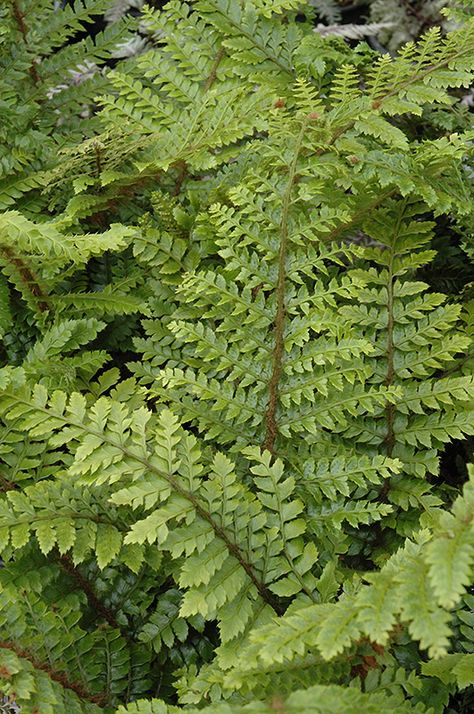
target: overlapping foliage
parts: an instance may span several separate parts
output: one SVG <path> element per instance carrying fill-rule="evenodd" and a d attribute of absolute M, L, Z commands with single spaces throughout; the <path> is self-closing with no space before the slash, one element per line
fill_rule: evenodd
<path fill-rule="evenodd" d="M 393 56 L 313 30 L 314 18 L 334 22 L 330 3 L 206 0 L 168 2 L 161 12 L 145 6 L 139 25 L 141 54 L 117 63 L 116 47 L 129 3 L 81 2 L 62 13 L 50 4 L 11 1 L 1 15 L 0 42 L 22 58 L 0 85 L 8 123 L 1 140 L 5 156 L 0 229 L 2 368 L 0 372 L 0 591 L 0 689 L 23 712 L 170 712 L 207 710 L 211 714 L 239 712 L 468 712 L 473 701 L 473 472 L 463 464 L 452 470 L 446 450 L 473 437 L 472 302 L 468 276 L 444 295 L 433 264 L 462 262 L 469 276 L 473 133 L 468 110 L 459 106 L 474 76 L 474 26 L 468 3 L 456 3 L 456 29 L 433 28 Z M 75 95 L 46 72 L 63 73 L 82 51 L 115 67 L 94 72 Z M 112 22 L 102 38 L 65 44 L 91 14 L 105 12 Z M 31 148 L 14 162 L 18 146 Z M 25 91 L 25 110 L 14 99 Z"/>

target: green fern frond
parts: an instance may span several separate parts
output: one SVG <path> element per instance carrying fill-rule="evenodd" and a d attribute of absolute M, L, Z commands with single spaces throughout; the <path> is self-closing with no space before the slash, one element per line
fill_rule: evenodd
<path fill-rule="evenodd" d="M 413 711 L 422 714 L 426 709 L 422 706 L 413 707 L 409 704 L 396 697 L 388 697 L 382 693 L 366 694 L 354 689 L 344 689 L 340 687 L 316 685 L 308 689 L 294 692 L 286 699 L 276 695 L 268 703 L 259 701 L 250 702 L 246 704 L 227 704 L 218 703 L 209 705 L 203 710 L 212 714 L 217 714 L 224 710 L 229 713 L 248 714 L 259 712 L 263 714 L 270 714 L 283 708 L 289 714 L 295 714 L 303 709 L 313 714 L 349 714 L 356 711 L 365 711 L 369 714 L 377 714 L 382 710 L 392 711 L 397 714 L 408 714 Z M 177 710 L 173 707 L 167 707 L 164 703 L 157 700 L 153 701 L 141 701 L 119 709 L 117 714 L 167 714 Z M 189 709 L 194 713 L 199 709 Z"/>
<path fill-rule="evenodd" d="M 449 645 L 451 615 L 449 609 L 459 600 L 472 576 L 474 545 L 471 523 L 473 502 L 472 477 L 462 495 L 456 500 L 451 513 L 444 513 L 441 519 L 433 524 L 432 531 L 420 531 L 417 541 L 409 541 L 376 573 L 367 573 L 364 578 L 369 584 L 342 598 L 335 604 L 314 605 L 293 610 L 278 621 L 263 628 L 252 636 L 255 648 L 251 644 L 249 653 L 268 664 L 290 660 L 308 650 L 319 652 L 326 660 L 335 657 L 353 642 L 364 636 L 384 646 L 388 643 L 397 620 L 406 626 L 413 638 L 435 658 L 445 654 Z M 453 540 L 451 554 L 456 552 L 454 571 L 451 575 L 442 570 L 447 554 L 444 544 Z M 245 664 L 239 666 L 245 672 Z"/>

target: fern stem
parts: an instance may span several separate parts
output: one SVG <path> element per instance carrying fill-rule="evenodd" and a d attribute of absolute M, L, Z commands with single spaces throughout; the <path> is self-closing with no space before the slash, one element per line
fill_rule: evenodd
<path fill-rule="evenodd" d="M 181 493 L 189 499 L 195 508 L 198 515 L 209 523 L 218 537 L 223 541 L 230 554 L 236 559 L 256 588 L 263 600 L 279 615 L 283 614 L 284 609 L 280 604 L 277 599 L 265 585 L 265 584 L 258 579 L 253 569 L 251 564 L 246 561 L 238 545 L 232 542 L 227 535 L 226 531 L 214 521 L 212 517 L 199 503 L 192 494 L 181 488 Z"/>
<path fill-rule="evenodd" d="M 396 228 L 394 232 L 393 244 L 391 250 L 390 260 L 387 270 L 388 274 L 387 285 L 387 339 L 386 348 L 387 368 L 385 380 L 385 386 L 389 387 L 392 386 L 395 376 L 395 368 L 394 359 L 395 355 L 394 340 L 394 262 L 396 243 L 400 230 L 407 203 L 406 198 L 402 204 L 398 217 Z M 395 413 L 395 404 L 389 403 L 386 407 L 387 430 L 385 440 L 387 455 L 391 457 L 395 446 L 395 433 L 394 429 Z"/>
<path fill-rule="evenodd" d="M 3 256 L 5 260 L 14 266 L 18 272 L 18 274 L 26 289 L 33 297 L 40 312 L 44 312 L 49 309 L 47 304 L 44 300 L 46 297 L 35 276 L 30 269 L 21 258 L 15 255 L 12 249 L 8 246 L 0 246 L 0 256 Z"/>
<path fill-rule="evenodd" d="M 29 45 L 28 36 L 28 29 L 25 22 L 25 15 L 21 10 L 17 0 L 12 0 L 12 12 L 20 32 L 23 38 L 25 45 Z M 34 61 L 32 61 L 29 71 L 33 81 L 35 84 L 39 84 L 41 80 L 37 70 L 36 65 Z"/>
<path fill-rule="evenodd" d="M 172 196 L 177 196 L 180 194 L 182 186 L 184 182 L 188 172 L 188 166 L 186 161 L 182 160 L 176 165 L 180 168 L 178 174 L 174 188 L 172 192 Z"/>
<path fill-rule="evenodd" d="M 208 77 L 204 85 L 204 93 L 207 93 L 211 88 L 217 77 L 217 70 L 220 63 L 226 54 L 224 47 L 222 45 L 218 51 L 215 59 L 213 63 Z M 179 170 L 174 189 L 172 192 L 172 196 L 177 196 L 180 194 L 182 186 L 188 174 L 188 163 L 184 160 L 179 160 L 176 165 Z"/>
<path fill-rule="evenodd" d="M 394 358 L 395 354 L 394 341 L 394 282 L 393 265 L 395 249 L 395 245 L 392 246 L 390 260 L 389 264 L 387 268 L 388 273 L 387 288 L 387 340 L 386 347 L 387 369 L 384 383 L 388 387 L 392 385 L 395 377 L 395 369 Z M 396 441 L 395 431 L 394 427 L 395 423 L 396 410 L 395 405 L 388 402 L 385 409 L 387 430 L 384 441 L 388 457 L 392 456 Z M 394 244 L 395 244 L 399 233 L 407 201 L 403 200 L 403 207 L 400 211 L 394 236 Z M 386 478 L 379 495 L 379 500 L 385 500 L 390 488 L 390 481 Z"/>
<path fill-rule="evenodd" d="M 72 690 L 78 697 L 100 706 L 105 704 L 106 698 L 103 693 L 97 694 L 93 694 L 87 691 L 81 683 L 69 680 L 65 672 L 60 672 L 54 669 L 47 664 L 38 660 L 32 653 L 25 649 L 18 647 L 15 643 L 5 640 L 0 640 L 0 649 L 5 649 L 14 653 L 20 658 L 29 661 L 35 669 L 43 671 L 54 681 L 60 684 L 63 688 Z"/>
<path fill-rule="evenodd" d="M 274 490 L 277 501 L 278 510 L 280 525 L 280 529 L 284 546 L 283 550 L 284 554 L 293 574 L 299 580 L 301 591 L 305 593 L 310 600 L 317 602 L 318 598 L 317 594 L 312 590 L 306 586 L 304 577 L 295 566 L 294 557 L 292 556 L 285 530 L 285 522 L 282 515 L 284 511 L 284 504 L 282 501 L 280 491 L 275 481 L 274 484 Z"/>
<path fill-rule="evenodd" d="M 112 679 L 111 675 L 112 671 L 112 665 L 110 649 L 108 638 L 104 637 L 104 648 L 106 656 L 106 699 L 109 700 L 111 693 Z"/>
<path fill-rule="evenodd" d="M 217 70 L 221 61 L 224 57 L 226 53 L 224 48 L 225 47 L 221 46 L 218 51 L 216 57 L 212 66 L 208 77 L 205 83 L 204 87 L 204 91 L 207 92 L 211 88 L 215 81 L 217 77 Z"/>
<path fill-rule="evenodd" d="M 17 489 L 18 488 L 17 484 L 16 484 L 8 479 L 2 474 L 0 472 L 0 492 L 4 492 Z"/>
<path fill-rule="evenodd" d="M 85 594 L 88 602 L 93 612 L 100 616 L 114 629 L 120 630 L 124 636 L 128 638 L 128 636 L 122 632 L 122 629 L 115 618 L 115 614 L 100 601 L 96 594 L 92 584 L 78 569 L 67 555 L 61 555 L 57 554 L 56 559 L 59 564 L 64 570 L 75 582 Z"/>
<path fill-rule="evenodd" d="M 72 647 L 74 654 L 74 658 L 76 667 L 77 675 L 83 682 L 88 681 L 87 671 L 84 669 L 83 664 L 84 664 L 82 654 L 79 650 L 77 641 L 72 642 Z M 62 625 L 64 632 L 69 632 L 70 628 L 64 617 L 58 608 L 55 612 L 56 617 L 58 618 Z M 70 659 L 70 666 L 72 666 L 72 662 Z"/>
<path fill-rule="evenodd" d="M 280 224 L 280 242 L 278 262 L 278 275 L 276 289 L 276 298 L 277 306 L 274 326 L 275 336 L 272 373 L 268 386 L 269 396 L 265 419 L 266 435 L 263 447 L 273 454 L 278 430 L 276 416 L 278 401 L 279 383 L 281 378 L 284 344 L 284 332 L 286 312 L 285 295 L 286 267 L 288 235 L 289 229 L 289 213 L 292 191 L 296 175 L 297 164 L 305 131 L 310 120 L 309 115 L 303 122 L 296 143 L 294 156 L 289 168 L 289 180 L 283 197 L 282 212 Z"/>
<path fill-rule="evenodd" d="M 388 313 L 387 332 L 387 345 L 386 349 L 387 363 L 387 371 L 385 381 L 385 386 L 391 386 L 395 375 L 394 362 L 394 343 L 393 339 L 394 323 L 394 316 L 393 312 L 394 304 L 393 278 L 392 271 L 392 260 L 389 269 L 390 273 L 387 288 L 387 309 Z M 387 431 L 385 439 L 387 454 L 391 458 L 395 444 L 394 422 L 395 418 L 395 406 L 390 402 L 386 407 Z"/>
<path fill-rule="evenodd" d="M 99 141 L 94 141 L 93 146 L 94 150 L 95 166 L 96 178 L 100 178 L 102 171 L 101 145 Z"/>

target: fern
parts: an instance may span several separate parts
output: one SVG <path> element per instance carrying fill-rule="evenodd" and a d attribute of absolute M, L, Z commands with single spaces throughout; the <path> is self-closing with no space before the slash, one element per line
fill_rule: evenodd
<path fill-rule="evenodd" d="M 423 668 L 424 673 L 443 678 L 443 664 L 453 658 L 461 663 L 463 655 L 445 655 L 449 642 L 449 609 L 458 603 L 466 585 L 472 581 L 473 540 L 470 524 L 472 517 L 472 479 L 465 487 L 464 494 L 455 501 L 452 512 L 437 514 L 433 528 L 420 531 L 414 541 L 409 541 L 375 574 L 367 573 L 363 578 L 369 585 L 360 584 L 353 593 L 348 593 L 335 604 L 320 604 L 294 608 L 280 620 L 255 631 L 252 636 L 252 643 L 236 667 L 239 677 L 247 670 L 252 671 L 258 661 L 264 667 L 289 661 L 298 656 L 316 651 L 326 660 L 337 656 L 353 642 L 357 643 L 363 637 L 384 647 L 397 635 L 394 627 L 399 617 L 403 626 L 433 656 L 442 658 Z M 465 655 L 465 664 L 460 665 L 460 672 L 465 671 L 462 687 L 472 683 L 467 674 L 469 655 Z M 448 571 L 454 562 L 460 564 L 455 574 Z M 229 682 L 235 681 L 235 674 L 225 676 Z"/>
<path fill-rule="evenodd" d="M 454 24 L 431 29 L 394 55 L 378 55 L 365 44 L 332 35 L 342 3 L 199 0 L 190 4 L 172 0 L 159 11 L 141 3 L 92 1 L 60 9 L 52 3 L 10 3 L 0 13 L 0 41 L 6 59 L 0 87 L 5 113 L 0 250 L 0 435 L 0 700 L 25 712 L 297 712 L 468 712 L 472 698 L 473 616 L 473 471 L 464 464 L 473 435 L 472 300 L 468 271 L 445 296 L 438 266 L 449 256 L 470 255 L 472 124 L 460 101 L 474 74 L 474 24 L 465 3 L 457 3 Z M 106 29 L 94 39 L 78 37 L 91 18 L 103 16 Z M 139 35 L 128 32 L 136 26 L 128 10 L 140 10 Z M 329 22 L 323 33 L 314 32 L 314 19 Z"/>
<path fill-rule="evenodd" d="M 89 37 L 79 42 L 73 41 L 86 24 L 108 7 L 108 0 L 82 0 L 73 7 L 62 8 L 47 0 L 32 2 L 28 0 L 8 0 L 0 12 L 2 31 L 0 39 L 2 49 L 0 94 L 3 121 L 0 136 L 0 207 L 4 209 L 18 202 L 23 194 L 35 193 L 35 197 L 26 202 L 29 211 L 37 212 L 44 204 L 37 192 L 45 185 L 44 170 L 54 164 L 56 148 L 65 142 L 80 140 L 90 123 L 80 119 L 86 105 L 91 105 L 96 91 L 105 89 L 106 81 L 99 69 L 121 42 L 125 42 L 130 35 L 131 23 L 126 21 L 113 24 L 93 42 Z"/>
<path fill-rule="evenodd" d="M 421 708 L 415 709 L 393 697 L 387 697 L 381 694 L 371 696 L 366 694 L 358 693 L 354 695 L 347 690 L 337 687 L 315 686 L 303 691 L 296 691 L 286 699 L 276 697 L 269 703 L 254 703 L 243 705 L 226 706 L 226 711 L 238 711 L 246 714 L 255 711 L 261 711 L 269 714 L 284 707 L 285 711 L 292 712 L 300 711 L 303 706 L 306 710 L 315 714 L 325 714 L 336 710 L 342 713 L 363 709 L 368 712 L 379 712 L 382 706 L 400 714 L 416 711 L 423 712 Z M 141 701 L 126 708 L 119 709 L 119 714 L 130 712 L 134 714 L 164 714 L 169 710 L 160 701 L 145 702 Z M 211 713 L 222 711 L 222 705 L 211 705 L 205 710 Z M 199 711 L 194 708 L 189 711 Z"/>

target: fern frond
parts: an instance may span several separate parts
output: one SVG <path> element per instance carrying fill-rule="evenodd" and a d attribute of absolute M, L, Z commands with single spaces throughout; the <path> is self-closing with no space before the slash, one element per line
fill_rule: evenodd
<path fill-rule="evenodd" d="M 420 531 L 417 541 L 408 541 L 382 568 L 379 573 L 367 573 L 364 579 L 370 583 L 354 593 L 341 598 L 336 604 L 315 605 L 296 609 L 274 623 L 266 626 L 251 637 L 258 648 L 257 658 L 268 664 L 292 659 L 309 649 L 318 651 L 327 660 L 339 654 L 351 643 L 365 636 L 385 647 L 397 619 L 406 625 L 411 635 L 435 658 L 445 654 L 449 644 L 451 614 L 449 610 L 460 598 L 472 576 L 474 545 L 471 523 L 473 502 L 472 477 L 464 490 L 464 494 L 456 500 L 451 513 L 443 514 L 442 520 L 433 524 L 432 532 Z M 445 561 L 446 552 L 442 543 L 453 538 L 452 552 L 456 552 L 457 574 L 446 577 L 442 571 L 438 580 L 438 569 Z M 454 527 L 459 535 L 453 533 Z"/>
<path fill-rule="evenodd" d="M 225 709 L 230 714 L 234 712 L 240 714 L 253 714 L 258 711 L 264 714 L 271 714 L 277 709 L 283 708 L 289 714 L 295 714 L 303 709 L 311 714 L 348 714 L 352 711 L 365 711 L 369 714 L 377 714 L 385 708 L 398 714 L 408 714 L 417 711 L 421 714 L 426 711 L 423 706 L 415 708 L 395 697 L 388 697 L 382 693 L 366 694 L 354 689 L 344 689 L 340 687 L 316 685 L 308 689 L 294 692 L 286 699 L 276 696 L 268 703 L 258 701 L 254 701 L 247 704 L 225 704 Z M 168 714 L 172 709 L 159 700 L 140 701 L 118 710 L 118 714 Z M 210 714 L 217 714 L 222 710 L 223 704 L 216 703 L 207 706 L 204 710 Z M 197 713 L 198 709 L 190 709 L 193 714 Z"/>
<path fill-rule="evenodd" d="M 317 551 L 302 540 L 304 522 L 298 518 L 304 505 L 291 497 L 295 486 L 294 479 L 283 478 L 283 466 L 279 461 L 270 466 L 270 455 L 253 450 L 247 455 L 258 463 L 251 469 L 258 492 L 256 496 L 237 483 L 232 464 L 223 455 L 216 455 L 206 481 L 201 482 L 203 469 L 196 441 L 180 431 L 175 418 L 165 411 L 156 424 L 156 435 L 148 446 L 145 429 L 152 416 L 142 408 L 127 416 L 125 406 L 102 397 L 90 411 L 90 425 L 84 429 L 85 403 L 80 395 L 72 396 L 68 403 L 60 392 L 55 392 L 49 407 L 43 389 L 39 386 L 31 397 L 2 394 L 11 417 L 23 415 L 19 424 L 37 438 L 42 434 L 51 434 L 50 444 L 57 449 L 76 441 L 74 463 L 68 468 L 72 478 L 80 476 L 84 484 L 117 484 L 109 496 L 116 506 L 129 506 L 138 513 L 123 541 L 124 545 L 158 544 L 159 548 L 169 552 L 178 564 L 182 554 L 188 556 L 175 572 L 176 581 L 186 590 L 180 610 L 181 616 L 202 615 L 208 619 L 219 618 L 223 642 L 233 639 L 255 618 L 262 620 L 267 609 L 279 609 L 278 601 L 272 593 L 294 592 L 302 589 L 311 596 L 316 583 L 308 568 L 317 561 Z M 40 547 L 48 553 L 56 541 L 54 521 L 34 526 L 36 516 L 29 517 L 17 535 L 13 537 L 16 514 L 9 517 L 8 505 L 4 513 L 5 528 L 13 528 L 11 537 L 27 539 L 30 528 L 40 529 Z M 112 529 L 115 536 L 97 535 L 97 547 L 107 547 L 106 556 L 100 551 L 96 554 L 101 568 L 117 555 L 121 542 L 119 531 Z M 242 529 L 247 533 L 252 529 L 254 546 L 245 553 L 238 546 Z M 233 603 L 237 599 L 246 618 L 236 627 L 232 621 Z M 113 528 L 105 524 L 96 526 L 91 514 L 91 536 L 94 541 L 96 529 Z M 33 487 L 29 499 L 40 497 L 44 487 Z M 67 506 L 64 516 L 58 513 L 59 523 L 72 516 Z M 6 495 L 14 507 L 18 495 L 14 493 Z M 118 442 L 114 434 L 122 433 Z M 68 541 L 68 550 L 74 541 Z"/>

